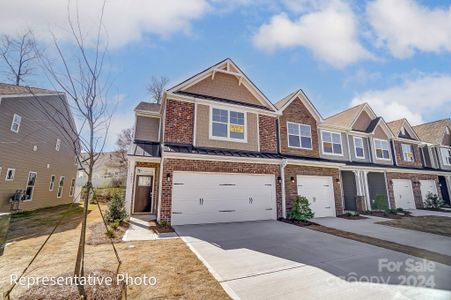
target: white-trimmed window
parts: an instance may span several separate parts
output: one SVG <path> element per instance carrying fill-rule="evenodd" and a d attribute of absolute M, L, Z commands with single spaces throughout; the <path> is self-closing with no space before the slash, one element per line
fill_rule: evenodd
<path fill-rule="evenodd" d="M 11 168 L 8 168 L 6 172 L 5 181 L 14 181 L 15 175 L 15 169 Z"/>
<path fill-rule="evenodd" d="M 354 145 L 355 157 L 357 158 L 364 159 L 365 157 L 364 145 L 364 141 L 362 137 L 355 137 L 355 136 L 353 137 Z"/>
<path fill-rule="evenodd" d="M 312 150 L 312 140 L 311 127 L 310 125 L 302 124 L 291 122 L 287 122 L 288 144 L 289 147 L 307 149 Z"/>
<path fill-rule="evenodd" d="M 28 177 L 27 183 L 25 196 L 25 200 L 29 200 L 30 202 L 33 198 L 33 195 L 36 183 L 37 173 L 35 172 L 30 171 Z"/>
<path fill-rule="evenodd" d="M 376 139 L 375 138 L 374 143 L 376 158 L 379 159 L 386 160 L 390 160 L 390 148 L 389 141 L 385 140 Z"/>
<path fill-rule="evenodd" d="M 71 198 L 74 194 L 75 188 L 75 178 L 72 178 L 70 188 L 69 195 Z"/>
<path fill-rule="evenodd" d="M 18 134 L 20 128 L 21 122 L 21 116 L 14 114 L 10 130 Z"/>
<path fill-rule="evenodd" d="M 414 156 L 413 149 L 412 145 L 408 144 L 401 144 L 402 157 L 404 161 L 413 162 L 414 160 Z"/>
<path fill-rule="evenodd" d="M 444 165 L 451 166 L 451 149 L 443 148 L 441 148 L 441 152 L 443 160 Z"/>
<path fill-rule="evenodd" d="M 54 189 L 54 188 L 56 177 L 55 175 L 51 175 L 50 180 L 49 191 L 53 191 Z"/>
<path fill-rule="evenodd" d="M 56 151 L 60 151 L 61 144 L 61 140 L 57 138 L 55 148 Z"/>
<path fill-rule="evenodd" d="M 333 155 L 338 155 L 342 156 L 343 155 L 342 142 L 341 134 L 340 133 L 325 131 L 321 131 L 322 143 L 322 150 L 324 154 Z"/>
<path fill-rule="evenodd" d="M 215 139 L 230 140 L 235 141 L 246 142 L 246 115 L 244 112 L 240 112 L 226 109 L 212 108 L 211 111 L 211 133 L 210 138 Z"/>
<path fill-rule="evenodd" d="M 65 177 L 63 176 L 61 176 L 59 180 L 57 195 L 57 198 L 61 198 L 63 194 L 64 181 Z"/>

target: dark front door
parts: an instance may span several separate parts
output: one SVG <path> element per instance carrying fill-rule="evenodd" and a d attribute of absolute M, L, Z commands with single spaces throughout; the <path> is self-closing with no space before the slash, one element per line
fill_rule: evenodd
<path fill-rule="evenodd" d="M 345 210 L 356 211 L 357 209 L 356 203 L 357 191 L 356 185 L 355 176 L 354 172 L 350 171 L 342 171 L 342 177 L 343 189 L 345 204 Z"/>
<path fill-rule="evenodd" d="M 151 212 L 152 202 L 152 198 L 153 176 L 149 175 L 138 175 L 137 177 L 136 184 L 134 204 L 134 213 L 147 213 Z"/>
<path fill-rule="evenodd" d="M 442 196 L 444 203 L 450 205 L 450 196 L 448 190 L 447 181 L 446 183 L 446 178 L 443 176 L 439 176 L 439 182 Z"/>

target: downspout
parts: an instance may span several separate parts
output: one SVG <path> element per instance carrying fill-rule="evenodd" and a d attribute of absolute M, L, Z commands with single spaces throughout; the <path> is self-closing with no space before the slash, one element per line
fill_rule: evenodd
<path fill-rule="evenodd" d="M 281 184 L 282 202 L 282 216 L 285 220 L 286 218 L 286 195 L 285 190 L 286 192 L 285 185 L 285 172 L 284 170 L 287 164 L 287 160 L 286 159 L 282 159 L 282 161 L 280 167 Z"/>
<path fill-rule="evenodd" d="M 161 211 L 162 189 L 163 180 L 164 158 L 164 140 L 166 113 L 166 106 L 167 92 L 165 92 L 162 102 L 162 107 L 163 111 L 162 116 L 160 140 L 160 152 L 161 156 L 159 178 L 159 185 L 157 215 L 157 222 L 160 222 L 161 218 Z"/>

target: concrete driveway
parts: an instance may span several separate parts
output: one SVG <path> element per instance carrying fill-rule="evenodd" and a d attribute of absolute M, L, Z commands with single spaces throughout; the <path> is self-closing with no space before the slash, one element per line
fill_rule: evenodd
<path fill-rule="evenodd" d="M 203 262 L 231 296 L 236 299 L 316 299 L 333 298 L 360 299 L 365 298 L 376 299 L 407 298 L 416 299 L 451 299 L 449 280 L 451 276 L 451 267 L 433 262 L 426 261 L 393 251 L 275 221 L 254 222 L 196 225 L 175 226 L 176 231 Z M 423 267 L 423 270 L 409 270 L 414 265 Z M 406 286 L 406 280 L 412 285 L 422 286 Z M 435 288 L 428 288 L 429 284 L 434 284 Z"/>

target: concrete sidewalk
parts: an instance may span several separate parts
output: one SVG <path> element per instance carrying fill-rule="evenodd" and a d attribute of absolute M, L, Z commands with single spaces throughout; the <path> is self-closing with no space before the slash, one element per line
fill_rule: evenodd
<path fill-rule="evenodd" d="M 369 217 L 368 219 L 356 220 L 348 220 L 341 218 L 316 218 L 311 221 L 327 227 L 380 239 L 431 251 L 446 255 L 451 255 L 451 238 L 440 235 L 388 226 L 374 223 L 389 220 L 384 218 Z"/>
<path fill-rule="evenodd" d="M 409 210 L 412 212 L 412 216 L 438 216 L 447 217 L 451 218 L 451 212 L 444 212 L 428 210 L 412 209 L 414 210 Z M 448 210 L 450 209 L 445 209 Z"/>

